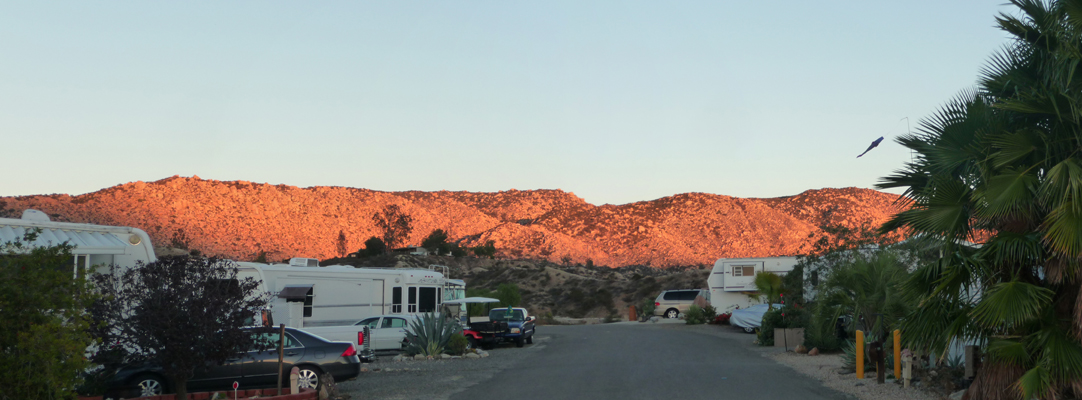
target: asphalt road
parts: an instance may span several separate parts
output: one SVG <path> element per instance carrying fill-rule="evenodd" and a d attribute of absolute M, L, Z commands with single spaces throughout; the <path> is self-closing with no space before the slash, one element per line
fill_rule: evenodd
<path fill-rule="evenodd" d="M 749 345 L 754 336 L 737 332 L 728 327 L 625 323 L 599 325 L 538 327 L 537 349 L 506 349 L 510 351 L 537 350 L 507 368 L 494 372 L 491 376 L 453 392 L 449 398 L 453 400 L 474 400 L 495 398 L 576 399 L 847 399 L 846 395 L 827 388 L 816 381 L 762 356 L 762 350 Z"/>

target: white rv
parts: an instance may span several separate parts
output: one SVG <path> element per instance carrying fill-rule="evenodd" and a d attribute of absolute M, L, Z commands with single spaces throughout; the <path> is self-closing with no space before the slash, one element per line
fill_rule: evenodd
<path fill-rule="evenodd" d="M 794 268 L 797 263 L 796 257 L 771 257 L 767 258 L 756 258 L 720 259 L 716 261 L 707 282 L 710 289 L 710 301 L 719 314 L 739 308 L 745 308 L 760 303 L 749 296 L 758 293 L 754 283 L 755 274 L 761 272 L 768 272 L 783 276 Z"/>
<path fill-rule="evenodd" d="M 45 247 L 67 243 L 73 245 L 73 274 L 85 273 L 91 271 L 106 273 L 110 264 L 123 268 L 130 268 L 141 262 L 145 264 L 156 261 L 152 243 L 146 232 L 137 228 L 60 222 L 51 221 L 46 213 L 36 210 L 29 209 L 24 211 L 20 219 L 0 218 L 0 246 L 6 243 L 21 242 L 28 231 L 36 229 L 41 230 L 34 242 L 26 243 L 31 247 Z"/>
<path fill-rule="evenodd" d="M 317 259 L 295 258 L 288 264 L 266 264 L 247 262 L 238 262 L 238 278 L 252 277 L 263 284 L 263 290 L 274 295 L 271 304 L 273 321 L 297 328 L 327 326 L 350 325 L 370 316 L 399 314 L 406 315 L 437 311 L 444 300 L 445 276 L 440 272 L 424 269 L 387 269 L 357 268 L 346 265 L 319 266 Z"/>

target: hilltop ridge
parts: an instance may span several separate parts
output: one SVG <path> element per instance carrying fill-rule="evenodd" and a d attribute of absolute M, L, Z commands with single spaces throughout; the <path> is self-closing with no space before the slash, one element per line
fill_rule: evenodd
<path fill-rule="evenodd" d="M 245 260 L 265 251 L 272 261 L 297 256 L 325 259 L 341 256 L 336 250 L 339 231 L 345 234 L 350 252 L 361 248 L 365 239 L 379 234 L 370 217 L 386 205 L 395 204 L 413 217 L 413 231 L 407 243 L 416 245 L 435 228 L 443 229 L 466 247 L 494 240 L 501 257 L 543 259 L 559 263 L 565 256 L 577 264 L 590 258 L 595 264 L 614 267 L 632 265 L 660 267 L 709 264 L 722 257 L 761 257 L 799 254 L 824 234 L 819 226 L 876 227 L 898 211 L 898 196 L 869 189 L 850 188 L 809 190 L 793 196 L 774 198 L 741 198 L 705 193 L 687 193 L 621 205 L 596 206 L 563 190 L 512 190 L 496 192 L 405 191 L 387 192 L 356 188 L 320 186 L 305 188 L 238 181 L 221 181 L 176 176 L 152 182 L 132 182 L 73 197 L 67 194 L 0 197 L 0 212 L 15 216 L 27 207 L 44 211 L 55 220 L 138 227 L 148 232 L 157 245 L 179 241 L 206 254 Z"/>

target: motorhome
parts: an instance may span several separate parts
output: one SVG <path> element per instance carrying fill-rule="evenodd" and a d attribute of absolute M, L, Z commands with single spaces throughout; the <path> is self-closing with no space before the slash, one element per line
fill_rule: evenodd
<path fill-rule="evenodd" d="M 738 308 L 745 308 L 761 302 L 752 298 L 759 293 L 754 283 L 755 275 L 761 272 L 772 273 L 783 276 L 794 268 L 797 263 L 796 257 L 771 257 L 767 258 L 750 258 L 720 259 L 716 261 L 707 282 L 710 289 L 710 303 L 720 313 L 731 311 Z"/>
<path fill-rule="evenodd" d="M 292 258 L 289 264 L 267 264 L 248 262 L 237 262 L 239 278 L 251 277 L 262 283 L 263 291 L 273 294 L 271 305 L 273 320 L 295 328 L 350 325 L 370 316 L 399 314 L 408 315 L 437 311 L 443 302 L 446 280 L 443 273 L 429 269 L 392 269 L 360 268 L 344 265 L 319 266 L 318 260 L 306 258 Z"/>
<path fill-rule="evenodd" d="M 27 232 L 38 230 L 36 238 L 28 243 L 24 243 L 28 248 L 53 246 L 67 243 L 73 246 L 73 274 L 92 272 L 107 273 L 111 264 L 124 269 L 133 267 L 141 263 L 145 264 L 157 261 L 149 235 L 140 228 L 59 222 L 52 221 L 46 213 L 28 208 L 19 219 L 0 218 L 0 245 L 11 243 L 22 242 Z"/>

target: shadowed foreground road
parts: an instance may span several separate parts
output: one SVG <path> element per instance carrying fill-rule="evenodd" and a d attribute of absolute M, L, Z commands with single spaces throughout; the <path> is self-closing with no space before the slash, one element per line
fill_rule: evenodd
<path fill-rule="evenodd" d="M 750 335 L 723 332 L 729 327 L 701 326 L 697 329 L 651 324 L 609 324 L 578 326 L 543 326 L 538 328 L 538 337 L 549 337 L 537 345 L 545 347 L 512 368 L 498 372 L 491 378 L 452 395 L 453 400 L 472 400 L 496 398 L 560 399 L 847 399 L 846 395 L 824 387 L 817 381 L 800 374 L 763 356 L 747 344 L 754 338 Z M 705 334 L 703 329 L 722 331 L 721 335 Z"/>

